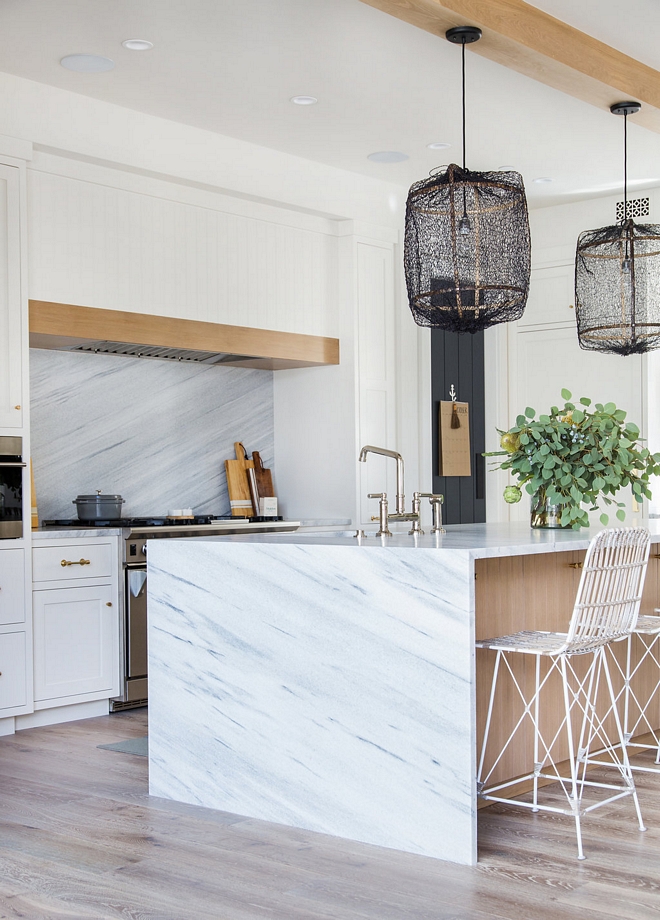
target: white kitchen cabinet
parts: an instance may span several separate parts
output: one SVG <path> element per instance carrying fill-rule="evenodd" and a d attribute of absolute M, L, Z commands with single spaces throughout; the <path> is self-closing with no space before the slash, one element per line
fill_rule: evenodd
<path fill-rule="evenodd" d="M 31 670 L 28 666 L 27 645 L 27 635 L 25 630 L 12 632 L 0 633 L 0 719 L 25 712 L 27 708 L 31 708 L 31 689 L 28 685 Z"/>
<path fill-rule="evenodd" d="M 33 548 L 33 608 L 34 688 L 35 710 L 109 698 L 119 694 L 119 628 L 120 616 L 118 539 L 88 538 L 76 540 L 53 539 L 47 542 L 42 540 Z"/>
<path fill-rule="evenodd" d="M 0 428 L 22 428 L 24 421 L 23 363 L 27 349 L 27 325 L 21 285 L 21 232 L 19 202 L 20 198 L 21 178 L 19 167 L 0 163 Z"/>
<path fill-rule="evenodd" d="M 33 549 L 33 580 L 35 584 L 52 581 L 63 582 L 72 582 L 77 585 L 90 579 L 102 578 L 112 579 L 114 563 L 113 544 L 96 542 L 85 544 L 73 544 L 60 541 L 56 545 L 46 546 L 41 544 Z"/>
<path fill-rule="evenodd" d="M 83 694 L 101 694 L 109 697 L 118 691 L 115 679 L 116 665 L 114 658 L 116 623 L 116 600 L 112 585 L 90 586 L 35 591 L 33 599 L 35 694 L 35 703 Z"/>
<path fill-rule="evenodd" d="M 0 551 L 0 719 L 32 712 L 32 659 L 29 651 L 30 629 L 28 599 L 26 584 L 25 549 L 21 547 L 8 548 L 2 547 Z"/>
<path fill-rule="evenodd" d="M 26 618 L 25 565 L 25 550 L 21 548 L 9 548 L 0 550 L 0 625 L 25 623 Z"/>

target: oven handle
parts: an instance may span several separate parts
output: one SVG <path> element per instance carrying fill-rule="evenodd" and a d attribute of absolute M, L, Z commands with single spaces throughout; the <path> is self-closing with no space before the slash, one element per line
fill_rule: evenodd
<path fill-rule="evenodd" d="M 25 462 L 10 462 L 0 461 L 0 468 L 25 468 L 28 464 Z"/>
<path fill-rule="evenodd" d="M 142 570 L 146 571 L 147 567 L 145 563 L 124 563 L 124 568 L 131 570 Z"/>

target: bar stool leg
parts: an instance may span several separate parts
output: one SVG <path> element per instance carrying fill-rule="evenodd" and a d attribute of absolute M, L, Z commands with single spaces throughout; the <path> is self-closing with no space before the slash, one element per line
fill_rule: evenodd
<path fill-rule="evenodd" d="M 648 767 L 639 764 L 631 765 L 631 770 L 655 773 L 660 772 L 657 768 L 660 764 L 660 731 L 654 725 L 648 711 L 660 688 L 660 655 L 658 654 L 660 633 L 635 632 L 627 637 L 626 644 L 625 669 L 616 663 L 624 682 L 623 688 L 619 693 L 619 698 L 623 693 L 623 737 L 626 747 L 655 750 L 654 767 Z M 646 698 L 639 701 L 633 687 L 633 679 L 644 661 L 649 658 L 656 664 L 659 675 L 654 688 Z M 640 726 L 642 730 L 646 727 L 653 737 L 653 744 L 634 742 L 632 739 L 635 734 L 639 734 Z M 638 637 L 641 648 L 641 656 L 638 662 L 633 666 L 632 655 L 633 635 Z M 636 722 L 631 712 L 631 700 L 639 712 Z"/>
<path fill-rule="evenodd" d="M 539 811 L 538 804 L 538 775 L 542 768 L 542 764 L 539 760 L 539 734 L 540 736 L 539 721 L 540 711 L 539 707 L 540 685 L 540 655 L 535 655 L 535 693 L 534 716 L 534 749 L 533 753 L 534 767 L 533 790 L 533 805 L 532 812 L 536 813 Z"/>
<path fill-rule="evenodd" d="M 604 668 L 614 717 L 618 734 L 619 741 L 621 745 L 622 761 L 622 769 L 620 771 L 625 782 L 633 791 L 632 793 L 640 831 L 646 831 L 643 821 L 636 788 L 633 778 L 628 756 L 627 745 L 624 741 L 624 737 L 617 704 L 617 699 L 614 692 L 608 663 L 604 646 L 600 651 Z"/>
<path fill-rule="evenodd" d="M 571 793 L 569 801 L 575 821 L 579 861 L 586 859 L 583 852 L 577 779 L 577 767 L 576 763 L 572 730 L 571 711 L 571 705 L 569 697 L 569 686 L 566 665 L 566 658 L 563 654 L 560 659 L 560 665 L 563 689 L 565 712 L 565 723 L 567 734 L 571 780 Z"/>
<path fill-rule="evenodd" d="M 626 641 L 626 668 L 624 678 L 624 711 L 623 734 L 624 742 L 627 745 L 631 737 L 629 722 L 629 711 L 631 679 L 631 663 L 632 641 L 632 634 L 629 634 Z"/>
<path fill-rule="evenodd" d="M 488 741 L 495 695 L 502 653 L 499 649 L 496 653 L 496 657 L 493 674 L 487 715 L 477 776 L 477 788 L 479 792 L 482 784 L 483 768 Z"/>

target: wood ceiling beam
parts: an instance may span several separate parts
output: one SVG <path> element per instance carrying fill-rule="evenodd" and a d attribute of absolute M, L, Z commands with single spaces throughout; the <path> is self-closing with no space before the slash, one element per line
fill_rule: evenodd
<path fill-rule="evenodd" d="M 640 113 L 634 116 L 635 122 L 660 134 L 660 72 L 578 30 L 521 0 L 362 0 L 362 2 L 443 38 L 446 30 L 458 25 L 473 25 L 482 29 L 483 39 L 467 47 L 474 52 L 574 97 L 604 109 L 623 99 L 634 99 L 644 104 Z"/>

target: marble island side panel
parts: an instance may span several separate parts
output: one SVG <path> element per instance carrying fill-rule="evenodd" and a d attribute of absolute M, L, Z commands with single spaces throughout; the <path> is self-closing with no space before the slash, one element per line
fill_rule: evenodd
<path fill-rule="evenodd" d="M 474 566 L 468 550 L 446 548 L 440 556 L 435 548 L 377 547 L 361 552 L 347 539 L 332 545 L 312 540 L 223 540 L 153 541 L 149 552 L 150 793 L 154 795 L 388 847 L 469 864 L 476 862 L 476 803 L 474 785 Z"/>

